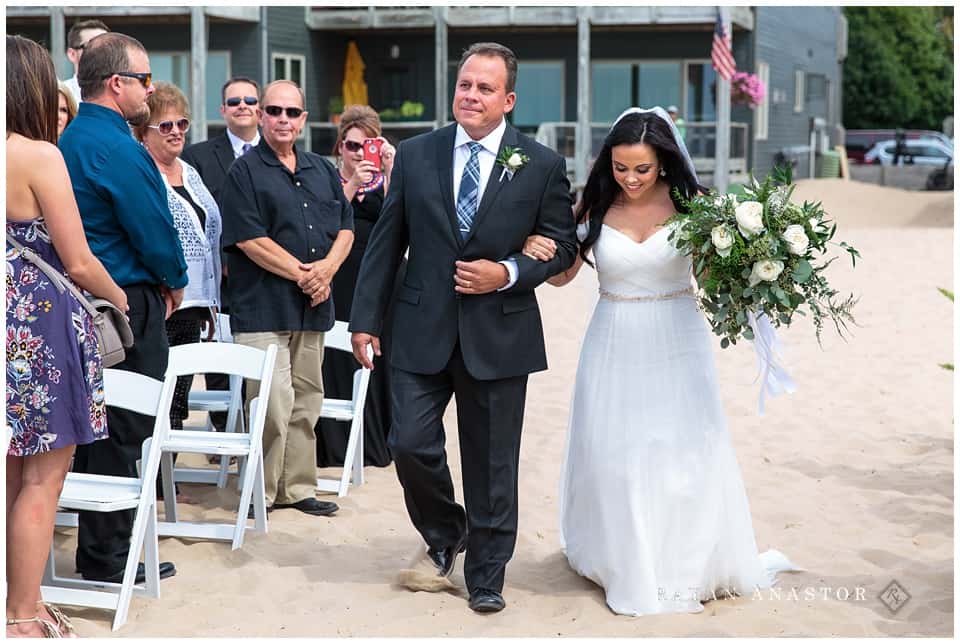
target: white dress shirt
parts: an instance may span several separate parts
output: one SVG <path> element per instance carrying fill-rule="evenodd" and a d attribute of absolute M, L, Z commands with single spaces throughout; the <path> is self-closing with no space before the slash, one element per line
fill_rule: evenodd
<path fill-rule="evenodd" d="M 480 177 L 477 200 L 478 206 L 482 201 L 483 194 L 493 169 L 500 146 L 506 127 L 506 120 L 502 119 L 500 124 L 487 136 L 477 141 L 483 148 L 478 154 Z M 468 143 L 474 141 L 459 123 L 456 130 L 453 152 L 453 199 L 456 206 L 463 173 L 471 154 Z M 507 290 L 517 282 L 517 266 L 515 260 L 510 259 L 499 262 L 507 268 L 509 276 L 508 284 L 497 290 Z"/>
<path fill-rule="evenodd" d="M 258 130 L 253 140 L 245 141 L 232 133 L 228 128 L 226 131 L 229 140 L 233 149 L 235 159 L 243 155 L 243 145 L 248 143 L 252 146 L 256 146 L 260 140 L 260 134 Z"/>
<path fill-rule="evenodd" d="M 69 89 L 75 101 L 78 105 L 82 102 L 81 97 L 81 90 L 80 90 L 76 74 L 72 77 L 64 81 L 64 85 Z"/>

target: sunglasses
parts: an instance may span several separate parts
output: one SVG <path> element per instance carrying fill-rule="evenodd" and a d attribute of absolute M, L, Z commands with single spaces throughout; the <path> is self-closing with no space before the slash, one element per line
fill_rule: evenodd
<path fill-rule="evenodd" d="M 354 141 L 344 140 L 343 144 L 346 149 L 351 152 L 357 152 L 363 150 L 363 143 Z"/>
<path fill-rule="evenodd" d="M 174 126 L 176 126 L 180 133 L 185 133 L 189 130 L 190 122 L 187 118 L 182 118 L 176 121 L 169 120 L 160 122 L 155 125 L 148 125 L 149 128 L 156 129 L 160 134 L 165 136 L 172 133 Z"/>
<path fill-rule="evenodd" d="M 240 105 L 241 101 L 249 106 L 253 106 L 258 104 L 258 98 L 254 96 L 244 96 L 242 97 L 233 97 L 225 99 L 225 104 L 230 107 L 236 107 Z"/>
<path fill-rule="evenodd" d="M 100 80 L 107 79 L 114 75 L 125 77 L 134 78 L 140 81 L 140 82 L 144 88 L 150 88 L 152 81 L 152 73 L 150 72 L 143 73 L 127 72 L 114 72 L 114 73 L 103 75 Z"/>
<path fill-rule="evenodd" d="M 265 113 L 272 117 L 278 117 L 285 112 L 287 117 L 293 119 L 297 118 L 305 111 L 301 108 L 297 107 L 284 107 L 272 105 L 268 105 L 263 108 Z"/>

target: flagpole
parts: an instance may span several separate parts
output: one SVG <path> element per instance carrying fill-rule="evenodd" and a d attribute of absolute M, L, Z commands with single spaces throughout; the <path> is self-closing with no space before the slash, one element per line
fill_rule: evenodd
<path fill-rule="evenodd" d="M 729 180 L 730 121 L 731 117 L 730 82 L 718 74 L 716 79 L 717 85 L 717 107 L 715 141 L 715 160 L 713 178 L 713 184 L 719 192 L 726 192 Z M 724 32 L 732 42 L 732 34 L 729 7 L 721 5 L 718 9 Z"/>

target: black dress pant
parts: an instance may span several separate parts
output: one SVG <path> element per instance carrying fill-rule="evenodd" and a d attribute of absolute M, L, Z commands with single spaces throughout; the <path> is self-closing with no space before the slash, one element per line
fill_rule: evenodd
<path fill-rule="evenodd" d="M 464 569 L 467 588 L 472 593 L 481 588 L 502 592 L 506 564 L 512 556 L 516 543 L 518 508 L 518 471 L 521 433 L 527 382 L 527 375 L 492 381 L 479 381 L 467 372 L 458 344 L 447 367 L 438 374 L 423 375 L 392 368 L 392 405 L 393 423 L 389 441 L 410 518 L 429 546 L 443 548 L 454 545 L 467 532 L 467 545 Z M 456 395 L 465 510 L 454 500 L 454 489 L 447 463 L 442 417 L 452 395 Z"/>
<path fill-rule="evenodd" d="M 77 447 L 73 469 L 77 472 L 130 477 L 137 477 L 136 462 L 140 457 L 142 442 L 153 433 L 154 417 L 108 407 L 107 416 L 108 438 Z M 163 381 L 167 367 L 169 347 L 165 325 L 165 303 L 157 287 L 153 285 L 132 285 L 123 288 L 128 297 L 130 323 L 134 338 L 134 346 L 126 351 L 126 360 L 112 368 L 132 371 Z M 79 511 L 79 526 L 76 565 L 78 571 L 92 577 L 110 576 L 122 570 L 126 561 L 135 513 L 132 509 L 109 513 Z"/>

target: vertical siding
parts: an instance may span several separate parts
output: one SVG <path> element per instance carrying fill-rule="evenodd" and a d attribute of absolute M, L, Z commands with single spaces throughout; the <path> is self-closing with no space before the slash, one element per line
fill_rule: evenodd
<path fill-rule="evenodd" d="M 305 85 L 304 89 L 310 120 L 316 120 L 325 111 L 326 97 L 322 101 L 323 109 L 321 109 L 321 97 L 315 71 L 317 67 L 315 50 L 311 45 L 311 38 L 305 22 L 305 8 L 301 6 L 270 6 L 267 13 L 268 45 L 268 59 L 274 52 L 303 55 L 305 59 L 304 71 Z M 272 74 L 272 62 L 271 64 L 269 73 Z"/>

